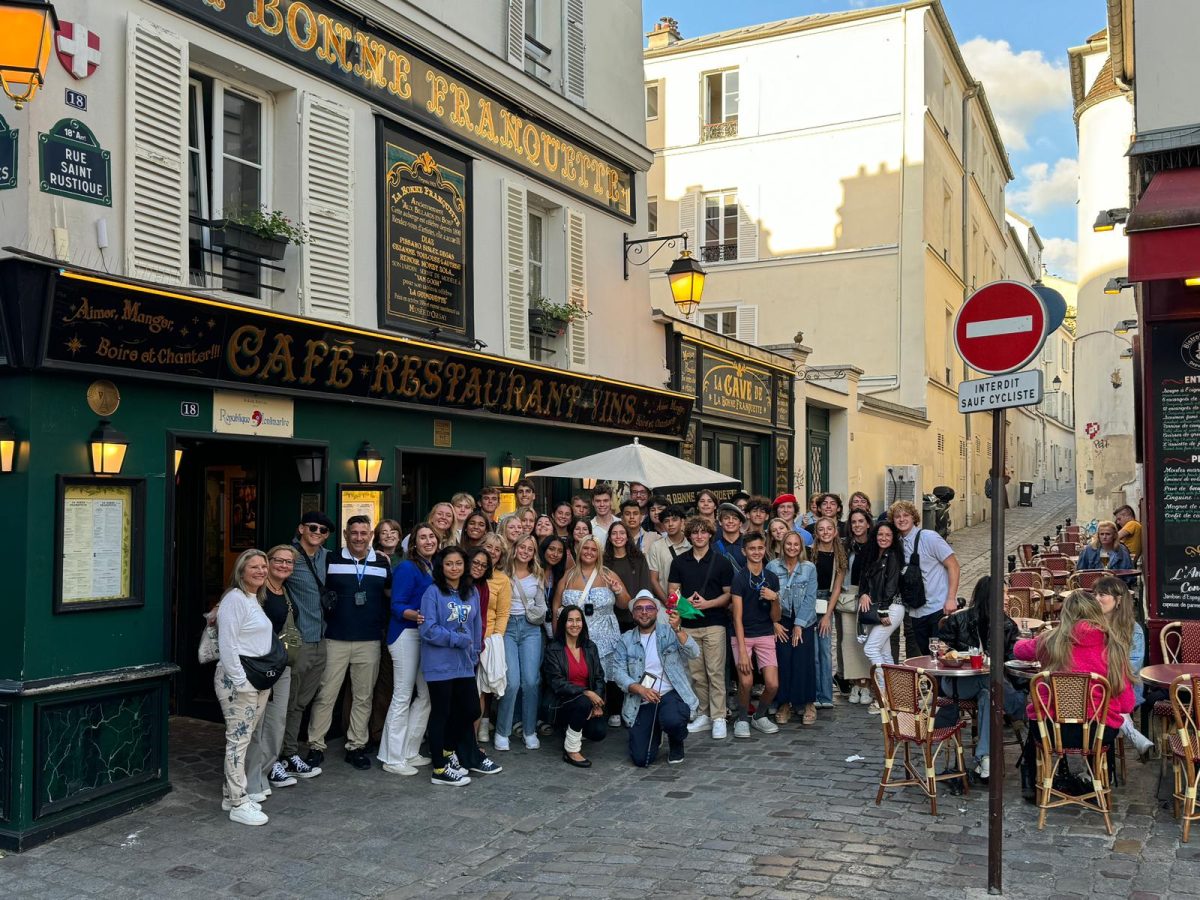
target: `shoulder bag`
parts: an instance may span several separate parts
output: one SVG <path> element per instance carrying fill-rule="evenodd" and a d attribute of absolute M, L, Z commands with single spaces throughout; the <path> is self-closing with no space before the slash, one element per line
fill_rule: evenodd
<path fill-rule="evenodd" d="M 320 599 L 320 605 L 326 614 L 331 613 L 336 607 L 338 599 L 337 592 L 331 589 L 326 589 L 324 579 L 319 576 L 311 559 L 301 546 L 297 551 L 304 559 L 317 585 Z"/>
<path fill-rule="evenodd" d="M 219 603 L 203 616 L 206 624 L 201 634 L 198 651 L 198 658 L 201 665 L 217 661 L 219 657 L 219 646 L 216 619 Z"/>
<path fill-rule="evenodd" d="M 913 551 L 906 565 L 901 573 L 900 582 L 900 593 L 901 601 L 907 609 L 918 609 L 924 606 L 926 602 L 926 598 L 919 554 L 919 544 L 921 531 L 919 529 L 915 535 Z"/>
<path fill-rule="evenodd" d="M 285 582 L 283 587 L 285 600 L 288 610 L 283 629 L 279 636 L 287 652 L 287 665 L 294 667 L 298 659 L 298 652 L 303 640 L 295 621 L 295 610 L 289 590 Z"/>
<path fill-rule="evenodd" d="M 541 625 L 546 621 L 547 607 L 544 592 L 536 592 L 532 601 L 527 597 L 520 578 L 513 577 L 512 580 L 521 598 L 524 608 L 524 614 L 527 622 L 534 625 Z"/>
<path fill-rule="evenodd" d="M 250 684 L 258 690 L 268 690 L 280 679 L 288 662 L 288 652 L 278 636 L 272 635 L 272 648 L 266 655 L 255 657 L 239 656 L 243 669 Z"/>
<path fill-rule="evenodd" d="M 849 614 L 858 612 L 858 595 L 857 585 L 849 584 L 843 584 L 841 592 L 835 606 L 836 612 Z M 848 577 L 853 568 L 854 559 L 857 554 L 852 552 L 847 559 L 846 577 Z"/>

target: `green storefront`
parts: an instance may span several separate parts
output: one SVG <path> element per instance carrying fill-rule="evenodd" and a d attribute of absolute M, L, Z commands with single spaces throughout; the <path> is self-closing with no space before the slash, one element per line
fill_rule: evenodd
<path fill-rule="evenodd" d="M 686 430 L 693 401 L 686 395 L 561 371 L 419 340 L 287 316 L 22 259 L 0 261 L 0 412 L 17 438 L 12 471 L 0 474 L 0 495 L 9 547 L 0 636 L 0 848 L 22 848 L 155 799 L 170 790 L 166 747 L 171 715 L 220 719 L 212 694 L 211 670 L 195 660 L 203 613 L 220 597 L 231 562 L 243 548 L 289 541 L 302 510 L 322 507 L 336 520 L 363 509 L 410 524 L 424 515 L 432 501 L 501 481 L 500 467 L 510 453 L 525 470 L 618 446 L 636 435 L 672 453 Z M 383 457 L 376 482 L 360 484 L 355 461 L 366 442 Z M 577 484 L 543 484 L 546 495 L 569 493 Z M 96 475 L 95 466 L 117 468 L 120 474 Z"/>

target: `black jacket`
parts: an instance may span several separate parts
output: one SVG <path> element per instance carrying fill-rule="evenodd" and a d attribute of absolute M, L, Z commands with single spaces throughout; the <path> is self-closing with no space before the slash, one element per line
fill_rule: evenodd
<path fill-rule="evenodd" d="M 568 677 L 567 650 L 564 643 L 554 639 L 545 649 L 541 671 L 542 684 L 547 692 L 551 715 L 563 704 L 582 694 L 586 690 L 591 690 L 601 697 L 605 697 L 605 676 L 598 648 L 590 639 L 583 645 L 584 653 L 588 668 L 588 685 L 586 689 L 571 683 Z"/>
<path fill-rule="evenodd" d="M 900 574 L 903 563 L 898 554 L 891 552 L 872 561 L 863 572 L 859 586 L 859 596 L 867 595 L 871 598 L 872 607 L 878 612 L 886 611 L 893 601 L 899 602 L 900 584 Z"/>
<path fill-rule="evenodd" d="M 981 615 L 978 607 L 972 606 L 957 612 L 940 620 L 939 635 L 953 650 L 962 651 L 975 647 L 987 650 L 989 638 L 987 617 Z M 1018 638 L 1018 628 L 1011 618 L 1005 615 L 1004 628 L 1004 657 L 1006 661 L 1013 659 L 1013 647 Z"/>

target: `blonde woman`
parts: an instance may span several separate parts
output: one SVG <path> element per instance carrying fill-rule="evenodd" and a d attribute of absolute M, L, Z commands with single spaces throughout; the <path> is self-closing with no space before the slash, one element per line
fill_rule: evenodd
<path fill-rule="evenodd" d="M 767 541 L 767 560 L 782 559 L 784 554 L 783 542 L 787 534 L 793 530 L 790 524 L 782 518 L 774 517 L 769 520 L 766 531 Z"/>
<path fill-rule="evenodd" d="M 1092 570 L 1131 570 L 1133 566 L 1128 550 L 1118 540 L 1118 529 L 1115 523 L 1110 521 L 1100 521 L 1097 526 L 1096 534 L 1080 554 L 1075 571 Z"/>
<path fill-rule="evenodd" d="M 499 521 L 496 532 L 504 541 L 506 556 L 513 546 L 514 547 L 518 540 L 526 534 L 522 520 L 516 513 L 504 515 Z"/>
<path fill-rule="evenodd" d="M 1144 662 L 1146 646 L 1144 629 L 1135 619 L 1134 612 L 1135 601 L 1124 581 L 1114 576 L 1103 576 L 1093 585 L 1092 594 L 1109 620 L 1114 631 L 1128 637 L 1130 642 L 1130 668 L 1134 683 L 1135 707 L 1141 705 L 1144 699 L 1142 686 L 1137 676 Z M 1145 761 L 1155 744 L 1135 727 L 1130 715 L 1125 713 L 1120 733 L 1133 744 L 1140 757 Z"/>
<path fill-rule="evenodd" d="M 459 538 L 455 535 L 455 511 L 451 503 L 442 501 L 434 504 L 423 522 L 430 526 L 438 537 L 438 549 L 457 544 Z M 401 544 L 404 554 L 408 554 L 409 546 L 410 535 L 405 537 Z"/>
<path fill-rule="evenodd" d="M 451 532 L 456 543 L 461 543 L 464 526 L 467 519 L 476 508 L 475 499 L 469 492 L 458 492 L 452 496 L 451 501 L 453 516 L 453 523 L 451 527 Z"/>
<path fill-rule="evenodd" d="M 247 791 L 246 756 L 253 734 L 260 723 L 268 702 L 270 690 L 259 690 L 251 684 L 241 662 L 241 657 L 261 657 L 271 653 L 275 631 L 262 606 L 262 599 L 269 568 L 267 557 L 261 550 L 248 549 L 239 556 L 234 566 L 229 586 L 219 604 L 216 618 L 220 653 L 214 675 L 215 692 L 226 723 L 222 810 L 228 810 L 230 821 L 253 826 L 267 824 L 268 818 L 260 808 L 264 793 L 252 798 Z"/>
<path fill-rule="evenodd" d="M 817 708 L 833 708 L 832 690 L 833 684 L 832 673 L 831 634 L 832 620 L 847 570 L 847 559 L 844 545 L 839 538 L 836 520 L 828 517 L 820 517 L 814 525 L 814 540 L 809 554 L 817 569 L 817 595 L 816 612 L 820 616 L 817 626 Z"/>
<path fill-rule="evenodd" d="M 521 698 L 521 718 L 525 745 L 528 750 L 538 750 L 540 745 L 537 735 L 537 715 L 540 696 L 540 670 L 542 658 L 544 633 L 541 622 L 530 622 L 526 611 L 537 605 L 545 606 L 545 575 L 539 560 L 536 540 L 530 535 L 522 535 L 511 547 L 504 564 L 504 572 L 511 584 L 511 597 L 507 626 L 504 632 L 504 640 L 507 675 L 507 688 L 498 705 L 494 744 L 496 751 L 508 751 L 519 690 Z"/>

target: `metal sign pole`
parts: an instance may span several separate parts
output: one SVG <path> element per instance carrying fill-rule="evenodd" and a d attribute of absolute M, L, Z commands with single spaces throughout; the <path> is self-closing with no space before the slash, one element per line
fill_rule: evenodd
<path fill-rule="evenodd" d="M 1003 778 L 1005 770 L 1003 743 L 1004 707 L 1004 637 L 1005 613 L 1003 604 L 1005 567 L 1004 536 L 1005 501 L 1004 469 L 1007 409 L 993 409 L 992 446 L 992 490 L 990 616 L 988 647 L 991 662 L 990 675 L 990 708 L 991 724 L 989 752 L 991 756 L 991 776 L 989 780 L 988 845 L 988 886 L 990 894 L 1000 894 L 1002 890 L 1003 798 Z"/>

